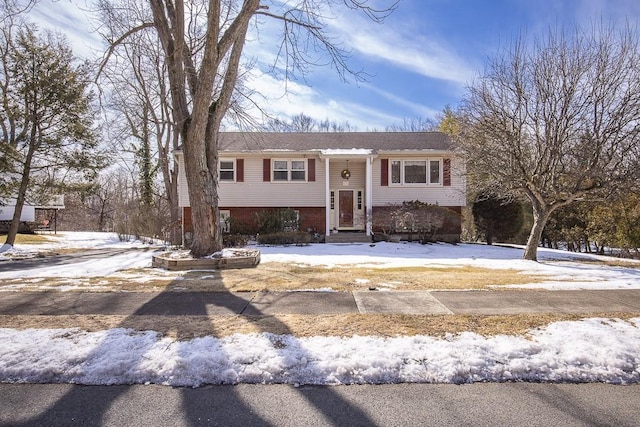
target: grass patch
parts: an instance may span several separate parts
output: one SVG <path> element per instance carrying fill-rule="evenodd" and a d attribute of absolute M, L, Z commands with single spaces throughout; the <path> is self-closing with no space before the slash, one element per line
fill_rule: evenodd
<path fill-rule="evenodd" d="M 254 268 L 204 271 L 170 272 L 160 269 L 124 270 L 107 277 L 80 278 L 10 279 L 2 280 L 0 286 L 26 291 L 51 290 L 63 287 L 67 290 L 96 292 L 117 291 L 146 292 L 171 291 L 210 292 L 241 292 L 314 290 L 327 288 L 346 292 L 364 290 L 371 288 L 391 290 L 441 290 L 484 289 L 496 286 L 538 283 L 549 279 L 544 276 L 525 274 L 515 270 L 503 269 L 499 270 L 467 266 L 438 268 L 429 267 L 383 268 L 378 269 L 354 267 L 348 268 L 302 267 L 288 264 L 266 263 Z"/>
<path fill-rule="evenodd" d="M 525 284 L 542 282 L 546 279 L 542 276 L 535 276 L 508 269 L 498 270 L 467 266 L 439 268 L 429 267 L 381 268 L 380 269 L 355 267 L 345 268 L 303 267 L 285 264 L 268 263 L 260 265 L 251 271 L 247 270 L 221 271 L 218 276 L 225 288 L 231 291 L 266 291 L 316 289 L 329 288 L 338 291 L 349 291 L 364 290 L 374 287 L 378 289 L 401 290 L 412 290 L 483 289 L 493 286 Z"/>
<path fill-rule="evenodd" d="M 153 330 L 166 336 L 181 340 L 210 336 L 221 338 L 238 333 L 242 334 L 266 332 L 299 337 L 326 336 L 350 337 L 355 335 L 388 337 L 424 335 L 438 337 L 465 332 L 471 332 L 486 336 L 506 335 L 517 336 L 558 321 L 576 321 L 581 319 L 597 317 L 626 320 L 640 316 L 640 313 L 591 313 L 587 314 L 540 314 L 488 316 L 448 315 L 437 316 L 419 315 L 356 314 L 336 315 L 214 316 L 144 316 L 88 315 L 54 316 L 0 316 L 0 327 L 24 330 L 32 328 L 77 328 L 91 332 L 119 327 L 129 328 L 140 331 Z"/>
<path fill-rule="evenodd" d="M 18 233 L 15 240 L 15 244 L 32 244 L 36 245 L 40 244 L 49 243 L 53 241 L 46 236 L 37 234 L 24 234 Z M 3 234 L 4 235 L 0 235 L 0 239 L 5 240 L 7 235 Z"/>

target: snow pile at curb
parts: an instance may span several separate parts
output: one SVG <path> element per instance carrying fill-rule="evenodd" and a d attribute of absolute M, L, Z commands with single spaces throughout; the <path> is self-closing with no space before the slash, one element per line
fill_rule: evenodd
<path fill-rule="evenodd" d="M 587 319 L 580 321 L 554 323 L 542 329 L 531 331 L 527 337 L 515 336 L 484 337 L 469 332 L 440 338 L 425 336 L 385 338 L 366 336 L 297 338 L 289 335 L 257 334 L 235 335 L 222 339 L 208 337 L 179 341 L 160 336 L 154 331 L 138 332 L 122 328 L 90 333 L 76 329 L 0 330 L 0 382 L 103 384 L 155 383 L 176 386 L 200 386 L 206 384 L 266 383 L 312 384 L 413 383 L 454 383 L 518 381 L 557 382 L 603 382 L 621 384 L 640 383 L 640 317 L 629 320 Z"/>

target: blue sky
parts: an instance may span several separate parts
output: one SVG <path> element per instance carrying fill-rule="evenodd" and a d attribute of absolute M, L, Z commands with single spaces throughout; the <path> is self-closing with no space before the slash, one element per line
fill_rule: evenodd
<path fill-rule="evenodd" d="M 362 68 L 371 75 L 365 83 L 344 84 L 330 67 L 317 68 L 303 81 L 299 80 L 288 83 L 286 93 L 284 83 L 266 72 L 276 51 L 275 33 L 262 32 L 260 38 L 248 44 L 245 53 L 257 62 L 249 85 L 267 98 L 260 104 L 272 114 L 283 118 L 303 112 L 319 120 L 327 118 L 339 122 L 347 121 L 359 130 L 382 130 L 405 119 L 418 117 L 431 118 L 447 105 L 456 106 L 464 95 L 466 87 L 483 68 L 487 58 L 509 45 L 520 32 L 532 37 L 541 34 L 550 27 L 563 26 L 571 28 L 577 25 L 587 28 L 600 21 L 622 25 L 628 20 L 632 25 L 638 25 L 640 17 L 640 0 L 400 0 L 397 10 L 380 26 L 359 15 L 341 12 L 330 24 L 330 31 L 344 41 L 345 47 L 353 51 L 349 64 L 355 69 Z M 67 34 L 77 55 L 88 55 L 90 51 L 103 49 L 97 36 L 91 33 L 92 24 L 84 11 L 86 0 L 41 0 L 31 18 L 42 27 L 57 28 Z M 374 0 L 376 4 L 385 0 Z"/>

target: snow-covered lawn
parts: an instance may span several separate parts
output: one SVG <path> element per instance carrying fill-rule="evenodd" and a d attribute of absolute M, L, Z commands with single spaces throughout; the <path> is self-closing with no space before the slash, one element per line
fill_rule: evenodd
<path fill-rule="evenodd" d="M 206 337 L 183 341 L 161 336 L 153 331 L 142 332 L 119 328 L 96 332 L 73 329 L 36 329 L 20 330 L 0 328 L 0 382 L 64 382 L 89 384 L 152 383 L 195 386 L 211 383 L 267 383 L 324 384 L 419 382 L 530 381 L 640 383 L 640 318 L 625 320 L 591 318 L 579 321 L 557 322 L 522 336 L 483 336 L 469 332 L 440 338 L 421 336 L 384 338 L 372 336 L 298 338 L 290 335 L 257 334 L 235 335 L 223 338 Z M 627 267 L 609 267 L 592 262 L 607 260 L 601 257 L 540 249 L 540 263 L 521 261 L 522 249 L 473 245 L 428 245 L 380 243 L 375 245 L 315 245 L 304 247 L 262 247 L 262 263 L 281 262 L 332 267 L 360 265 L 373 267 L 476 265 L 489 268 L 510 268 L 549 275 L 551 280 L 543 286 L 553 289 L 584 289 L 640 288 L 640 271 L 636 262 Z M 140 243 L 120 243 L 115 235 L 96 233 L 60 233 L 58 242 L 36 247 L 17 247 L 3 254 L 4 258 L 18 251 L 24 254 L 64 247 L 131 247 Z M 55 273 L 78 277 L 113 273 L 119 266 L 98 261 L 84 263 L 73 271 L 62 271 L 57 266 L 28 272 L 28 277 L 46 276 Z M 150 252 L 142 252 L 145 256 L 135 260 L 130 256 L 120 261 L 127 267 L 150 267 Z M 0 273 L 0 279 L 23 277 L 26 272 L 13 271 Z"/>
<path fill-rule="evenodd" d="M 539 248 L 539 263 L 522 260 L 523 248 L 519 248 L 470 244 L 451 245 L 447 244 L 422 245 L 415 243 L 378 243 L 374 244 L 317 244 L 306 246 L 260 247 L 262 264 L 276 262 L 299 265 L 324 266 L 328 268 L 350 267 L 354 266 L 374 268 L 475 266 L 485 268 L 518 270 L 525 274 L 548 276 L 548 280 L 541 283 L 513 286 L 517 287 L 552 289 L 640 289 L 640 261 L 623 262 L 627 266 L 607 266 L 602 263 L 614 261 L 621 263 L 616 258 Z M 177 273 L 164 273 L 151 268 L 151 252 L 132 251 L 104 259 L 98 259 L 67 266 L 53 266 L 30 270 L 0 272 L 0 279 L 36 278 L 41 277 L 76 278 L 120 275 L 122 270 L 142 269 L 142 275 L 176 277 Z M 39 245 L 16 245 L 13 249 L 0 253 L 0 261 L 18 256 L 22 258 L 35 256 L 39 253 L 59 249 L 140 248 L 150 248 L 160 251 L 161 247 L 139 242 L 120 242 L 116 233 L 106 233 L 62 232 L 55 236 L 50 236 L 53 242 Z M 140 276 L 134 280 L 144 280 Z"/>

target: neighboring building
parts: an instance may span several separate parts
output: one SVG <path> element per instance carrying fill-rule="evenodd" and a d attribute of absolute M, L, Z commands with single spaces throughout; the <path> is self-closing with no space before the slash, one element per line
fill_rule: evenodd
<path fill-rule="evenodd" d="M 19 232 L 30 232 L 45 228 L 56 231 L 57 225 L 57 211 L 64 208 L 64 195 L 50 195 L 45 203 L 37 204 L 32 202 L 26 201 L 21 211 Z M 9 198 L 7 199 L 0 199 L 0 232 L 7 232 L 11 223 L 15 210 L 16 198 Z"/>
<path fill-rule="evenodd" d="M 16 200 L 15 198 L 10 198 L 8 199 L 0 199 L 0 221 L 7 222 L 11 222 L 13 218 L 15 210 Z M 35 222 L 35 206 L 27 202 L 26 202 L 23 207 L 21 212 L 20 221 L 23 222 Z"/>
<path fill-rule="evenodd" d="M 454 153 L 447 135 L 439 132 L 252 133 L 220 133 L 219 152 L 219 205 L 221 217 L 247 224 L 252 223 L 255 211 L 272 208 L 291 208 L 298 211 L 301 230 L 313 230 L 322 235 L 343 231 L 359 231 L 372 234 L 372 223 L 366 212 L 373 213 L 390 205 L 415 200 L 450 208 L 454 213 L 443 233 L 452 241 L 460 236 L 460 213 L 466 202 L 463 160 Z M 179 170 L 179 204 L 183 211 L 183 233 L 192 231 L 190 206 L 182 151 L 176 151 L 176 158 Z"/>

